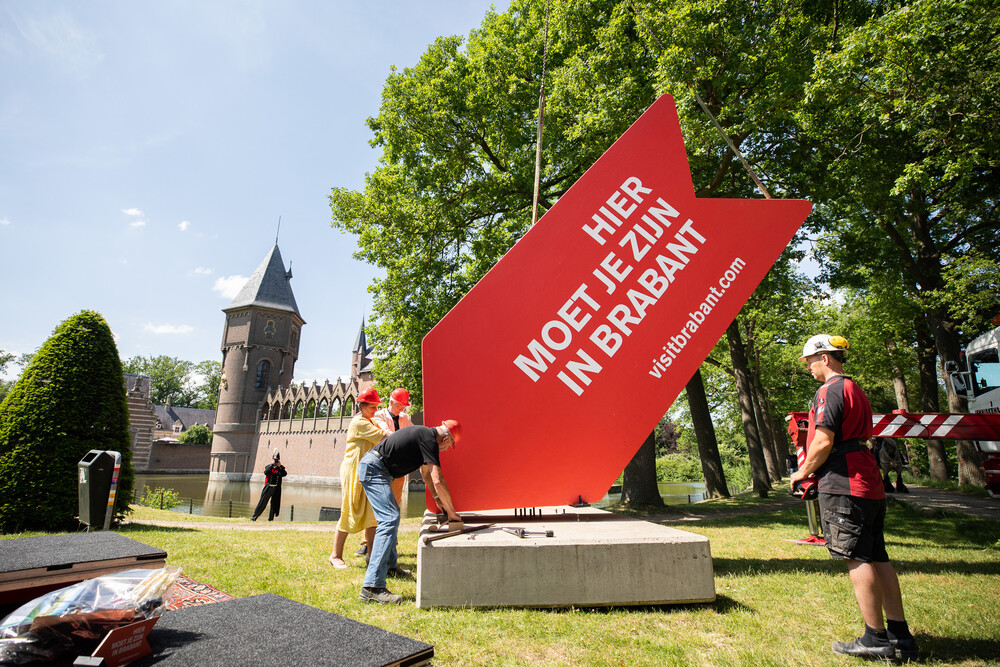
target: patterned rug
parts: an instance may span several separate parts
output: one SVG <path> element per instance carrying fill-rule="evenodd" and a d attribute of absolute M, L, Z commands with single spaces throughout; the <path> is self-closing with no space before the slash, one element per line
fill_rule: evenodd
<path fill-rule="evenodd" d="M 172 610 L 203 605 L 233 599 L 233 597 L 209 585 L 197 582 L 181 574 L 168 592 L 165 604 L 166 610 Z"/>

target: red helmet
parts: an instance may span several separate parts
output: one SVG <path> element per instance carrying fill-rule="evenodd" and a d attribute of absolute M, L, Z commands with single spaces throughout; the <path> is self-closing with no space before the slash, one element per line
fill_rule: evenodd
<path fill-rule="evenodd" d="M 403 407 L 407 407 L 410 405 L 408 391 L 404 388 L 397 388 L 390 393 L 390 398 L 400 403 Z"/>
<path fill-rule="evenodd" d="M 376 405 L 380 403 L 380 399 L 375 388 L 367 388 L 359 394 L 357 399 L 358 403 L 371 403 Z"/>
<path fill-rule="evenodd" d="M 447 428 L 451 435 L 453 441 L 456 446 L 461 439 L 462 435 L 462 428 L 460 423 L 455 420 L 448 419 L 443 421 L 442 424 Z"/>

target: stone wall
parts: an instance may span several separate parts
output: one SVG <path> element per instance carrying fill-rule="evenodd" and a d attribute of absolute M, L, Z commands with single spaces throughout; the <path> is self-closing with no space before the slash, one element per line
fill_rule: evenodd
<path fill-rule="evenodd" d="M 140 472 L 157 473 L 178 473 L 195 474 L 208 473 L 211 449 L 211 444 L 197 445 L 154 441 L 151 446 L 149 460 L 146 469 Z"/>
<path fill-rule="evenodd" d="M 253 467 L 252 481 L 263 482 L 263 469 L 271 462 L 275 449 L 279 451 L 281 462 L 289 473 L 282 483 L 330 486 L 340 486 L 339 472 L 346 445 L 346 430 L 326 431 L 301 429 L 303 420 L 285 420 L 285 426 L 300 427 L 295 430 L 276 430 L 269 432 L 259 431 L 256 457 Z"/>

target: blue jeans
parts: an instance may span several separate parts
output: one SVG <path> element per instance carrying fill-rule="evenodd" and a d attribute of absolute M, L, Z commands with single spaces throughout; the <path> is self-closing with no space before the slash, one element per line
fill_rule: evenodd
<path fill-rule="evenodd" d="M 377 523 L 375 537 L 370 549 L 369 562 L 363 583 L 363 587 L 385 588 L 388 568 L 397 566 L 397 555 L 396 546 L 398 529 L 400 522 L 400 511 L 391 488 L 392 479 L 381 459 L 371 451 L 362 457 L 358 469 L 358 478 L 372 507 Z"/>

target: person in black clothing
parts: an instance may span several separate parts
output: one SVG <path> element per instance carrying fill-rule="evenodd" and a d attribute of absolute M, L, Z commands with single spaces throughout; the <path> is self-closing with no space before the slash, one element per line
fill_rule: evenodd
<path fill-rule="evenodd" d="M 280 453 L 275 449 L 272 463 L 266 466 L 264 470 L 265 481 L 260 498 L 252 517 L 250 521 L 255 521 L 263 512 L 269 500 L 271 502 L 268 522 L 280 513 L 281 485 L 282 478 L 287 475 L 286 469 L 280 462 Z"/>
<path fill-rule="evenodd" d="M 447 514 L 450 527 L 461 527 L 462 519 L 456 512 L 441 469 L 440 454 L 459 443 L 462 435 L 461 425 L 456 420 L 445 420 L 439 427 L 412 426 L 395 431 L 363 456 L 358 466 L 358 478 L 364 488 L 378 523 L 360 597 L 360 601 L 387 604 L 398 604 L 403 598 L 388 591 L 386 581 L 390 563 L 396 562 L 396 549 L 397 533 L 400 520 L 400 510 L 391 488 L 392 480 L 404 476 L 418 469 L 437 506 Z"/>

